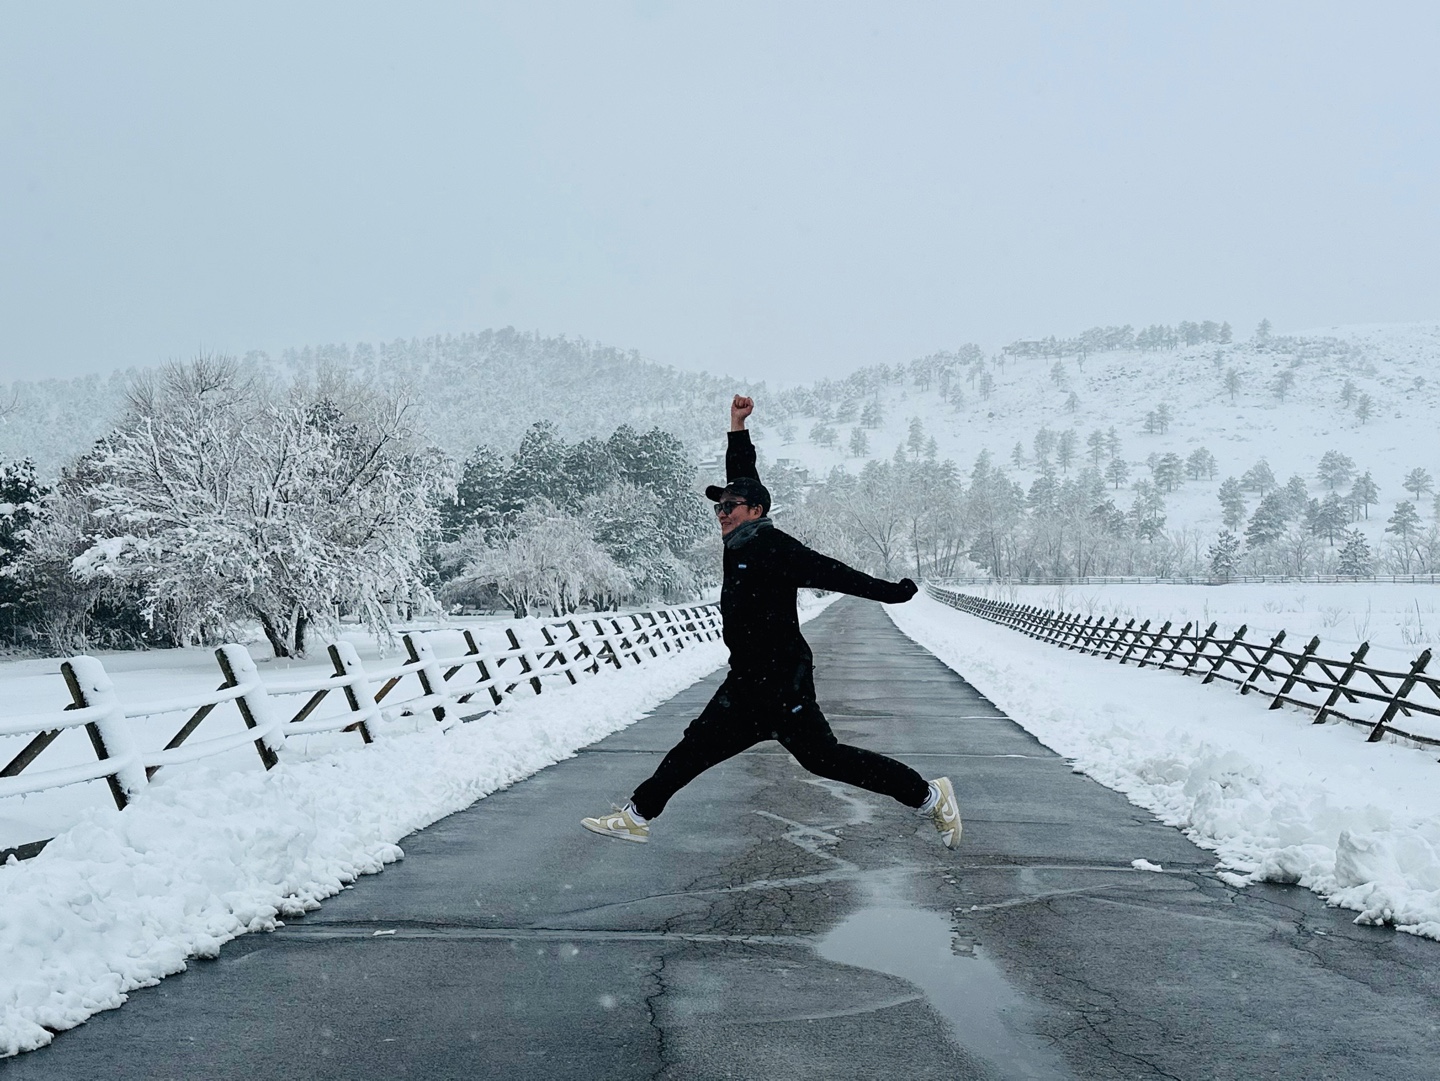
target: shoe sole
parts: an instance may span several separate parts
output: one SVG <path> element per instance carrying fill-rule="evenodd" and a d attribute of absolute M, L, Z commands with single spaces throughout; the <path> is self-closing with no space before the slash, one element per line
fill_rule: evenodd
<path fill-rule="evenodd" d="M 589 820 L 582 820 L 581 825 L 586 829 L 595 834 L 636 843 L 648 843 L 649 836 L 639 836 L 626 832 L 612 831 L 600 825 L 592 825 Z"/>

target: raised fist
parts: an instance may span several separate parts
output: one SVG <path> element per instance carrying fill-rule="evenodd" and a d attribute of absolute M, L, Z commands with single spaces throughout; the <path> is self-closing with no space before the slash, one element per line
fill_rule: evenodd
<path fill-rule="evenodd" d="M 731 424 L 732 430 L 738 430 L 744 427 L 744 422 L 753 411 L 754 407 L 754 402 L 752 398 L 736 394 L 733 399 L 731 405 Z"/>

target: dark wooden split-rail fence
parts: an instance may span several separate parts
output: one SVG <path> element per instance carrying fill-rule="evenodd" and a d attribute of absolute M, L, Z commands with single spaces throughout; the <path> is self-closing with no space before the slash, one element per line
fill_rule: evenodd
<path fill-rule="evenodd" d="M 1271 710 L 1289 706 L 1312 712 L 1313 724 L 1342 721 L 1365 727 L 1369 743 L 1391 736 L 1428 746 L 1440 746 L 1440 675 L 1426 674 L 1432 655 L 1428 648 L 1403 669 L 1385 669 L 1366 662 L 1371 646 L 1366 641 L 1344 658 L 1323 656 L 1318 635 L 1298 648 L 1287 646 L 1287 633 L 1282 630 L 1267 639 L 1250 640 L 1245 624 L 1228 634 L 1219 633 L 1216 622 L 1202 629 L 1197 622 L 1187 622 L 1177 630 L 1172 622 L 1109 619 L 992 600 L 928 582 L 928 595 L 954 608 L 1064 648 L 1139 667 L 1160 668 L 1199 678 L 1203 684 L 1219 682 L 1237 687 L 1240 695 L 1255 693 L 1269 698 Z"/>
<path fill-rule="evenodd" d="M 123 809 L 142 792 L 157 771 L 253 745 L 267 771 L 281 761 L 289 738 L 328 732 L 354 733 L 368 745 L 379 735 L 382 720 L 429 715 L 444 728 L 486 717 L 515 695 L 541 695 L 546 683 L 558 679 L 574 685 L 582 678 L 671 655 L 722 636 L 718 604 L 621 614 L 603 614 L 541 624 L 518 622 L 504 627 L 507 648 L 483 648 L 473 630 L 463 629 L 464 652 L 437 657 L 426 632 L 402 634 L 405 660 L 396 666 L 367 671 L 351 643 L 338 640 L 327 647 L 333 674 L 290 681 L 264 681 L 243 645 L 223 645 L 214 651 L 222 680 L 218 688 L 205 694 L 144 702 L 122 702 L 99 659 L 77 655 L 62 662 L 61 670 L 72 701 L 57 712 L 0 717 L 0 737 L 32 736 L 0 770 L 0 798 L 104 779 L 117 806 Z M 64 731 L 85 728 L 95 757 L 90 761 L 39 768 L 35 763 Z M 145 749 L 131 721 L 166 716 L 185 718 L 163 748 Z M 243 724 L 210 722 L 227 730 L 199 739 L 191 738 L 204 721 L 232 702 Z M 0 865 L 11 855 L 24 859 L 41 851 L 47 839 L 0 850 Z M 335 695 L 344 705 L 319 708 Z"/>

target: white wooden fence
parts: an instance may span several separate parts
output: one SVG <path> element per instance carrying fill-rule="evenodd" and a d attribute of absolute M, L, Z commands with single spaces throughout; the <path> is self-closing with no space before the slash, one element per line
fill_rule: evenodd
<path fill-rule="evenodd" d="M 541 694 L 547 681 L 563 678 L 567 683 L 666 656 L 721 636 L 718 604 L 577 617 L 538 626 L 518 623 L 504 627 L 508 649 L 482 649 L 472 630 L 464 629 L 465 652 L 437 657 L 426 632 L 404 633 L 404 663 L 367 671 L 351 643 L 340 641 L 327 646 L 333 674 L 288 681 L 262 679 L 244 646 L 224 644 L 214 651 L 222 681 L 216 690 L 200 695 L 142 702 L 121 702 L 100 660 L 87 656 L 69 657 L 61 666 L 72 704 L 56 712 L 0 717 L 0 737 L 33 736 L 0 771 L 0 798 L 104 779 L 120 809 L 141 794 L 158 770 L 218 755 L 253 744 L 266 770 L 279 763 L 290 737 L 326 732 L 356 733 L 366 744 L 374 741 L 380 719 L 429 714 L 444 728 L 487 716 L 512 696 Z M 45 768 L 34 764 L 63 731 L 85 727 L 95 754 L 95 761 Z M 143 750 L 131 721 L 172 714 L 187 717 L 163 749 Z M 191 738 L 209 715 L 233 702 L 245 726 L 242 731 Z M 23 859 L 40 851 L 46 839 L 0 851 L 0 864 L 12 853 Z M 345 708 L 321 717 L 316 710 L 334 691 L 343 694 Z"/>

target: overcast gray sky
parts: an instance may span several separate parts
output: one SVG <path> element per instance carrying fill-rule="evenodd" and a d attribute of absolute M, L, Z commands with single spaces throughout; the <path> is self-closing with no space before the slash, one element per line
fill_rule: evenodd
<path fill-rule="evenodd" d="M 1108 323 L 1227 319 L 1246 332 L 1263 315 L 1285 330 L 1335 323 L 1440 319 L 1440 5 L 1425 3 L 815 3 L 519 2 L 508 4 L 0 3 L 0 379 L 69 375 L 192 355 L 513 326 L 602 340 L 664 362 L 760 377 L 808 378 L 976 341 L 986 344 Z"/>

